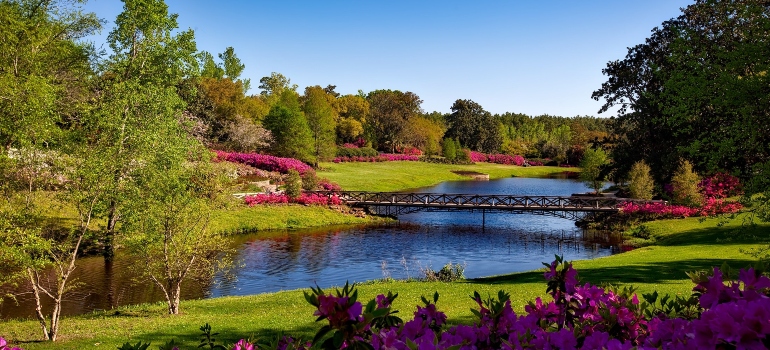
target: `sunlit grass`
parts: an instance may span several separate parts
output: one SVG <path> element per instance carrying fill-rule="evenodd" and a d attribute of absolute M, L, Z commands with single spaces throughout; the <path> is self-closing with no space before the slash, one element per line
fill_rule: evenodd
<path fill-rule="evenodd" d="M 467 180 L 470 178 L 453 173 L 452 171 L 471 171 L 489 174 L 491 179 L 514 177 L 542 177 L 567 171 L 578 171 L 573 168 L 547 167 L 543 166 L 533 167 L 524 167 L 486 163 L 478 163 L 474 165 L 462 165 L 440 164 L 420 162 L 394 161 L 396 162 L 364 163 L 321 163 L 321 170 L 317 172 L 319 177 L 326 178 L 341 185 L 344 190 L 359 191 L 374 191 L 379 192 L 398 191 L 435 185 L 447 181 Z"/>

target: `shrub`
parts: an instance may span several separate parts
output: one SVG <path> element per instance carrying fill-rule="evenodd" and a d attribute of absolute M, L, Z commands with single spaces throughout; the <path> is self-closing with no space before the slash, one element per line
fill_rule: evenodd
<path fill-rule="evenodd" d="M 374 149 L 370 147 L 346 147 L 338 147 L 336 153 L 336 157 L 373 157 L 378 155 L 378 152 Z"/>
<path fill-rule="evenodd" d="M 301 179 L 302 189 L 306 191 L 311 191 L 315 190 L 318 186 L 319 181 L 315 171 L 311 170 L 301 175 Z"/>
<path fill-rule="evenodd" d="M 639 161 L 633 165 L 629 173 L 629 190 L 631 198 L 644 199 L 649 200 L 653 198 L 654 185 L 654 181 L 650 173 L 650 167 L 643 161 Z"/>
<path fill-rule="evenodd" d="M 245 164 L 255 168 L 270 171 L 274 171 L 286 174 L 291 169 L 295 170 L 300 173 L 303 173 L 312 169 L 310 166 L 294 158 L 285 158 L 268 155 L 252 153 L 231 153 L 220 151 L 215 151 L 216 155 L 214 161 L 227 161 L 237 163 Z"/>
<path fill-rule="evenodd" d="M 590 148 L 585 150 L 580 166 L 582 170 L 579 175 L 581 180 L 587 184 L 591 188 L 595 190 L 595 193 L 599 193 L 604 185 L 604 178 L 602 174 L 602 168 L 608 163 L 607 156 L 603 149 L 599 148 Z"/>
<path fill-rule="evenodd" d="M 723 198 L 735 196 L 742 194 L 742 186 L 738 178 L 729 174 L 723 173 L 718 173 L 706 178 L 699 182 L 698 187 L 701 193 L 707 198 Z"/>
<path fill-rule="evenodd" d="M 698 185 L 700 182 L 700 177 L 693 171 L 692 164 L 686 160 L 681 160 L 677 170 L 672 178 L 673 202 L 676 204 L 691 206 L 697 206 L 701 205 L 703 198 L 699 190 Z"/>
<path fill-rule="evenodd" d="M 457 143 L 453 139 L 449 138 L 445 138 L 442 142 L 443 155 L 446 159 L 450 161 L 454 161 L 457 157 L 458 151 L 458 147 Z"/>
<path fill-rule="evenodd" d="M 285 192 L 287 196 L 291 199 L 296 199 L 301 195 L 302 189 L 302 181 L 299 173 L 296 170 L 292 169 L 288 171 L 288 175 L 285 182 Z"/>
<path fill-rule="evenodd" d="M 445 265 L 438 271 L 433 270 L 429 266 L 422 271 L 425 276 L 425 281 L 430 281 L 451 282 L 465 279 L 464 272 L 466 266 L 459 264 L 453 264 L 450 262 Z"/>

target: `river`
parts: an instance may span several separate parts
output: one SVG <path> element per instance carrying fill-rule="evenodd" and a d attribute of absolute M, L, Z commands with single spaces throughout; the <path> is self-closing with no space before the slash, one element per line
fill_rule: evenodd
<path fill-rule="evenodd" d="M 323 288 L 353 282 L 384 278 L 419 278 L 424 268 L 437 270 L 449 262 L 465 265 L 465 277 L 473 278 L 535 269 L 552 260 L 555 254 L 564 255 L 567 260 L 589 259 L 614 254 L 617 250 L 614 240 L 606 235 L 588 233 L 576 228 L 573 221 L 550 216 L 502 213 L 438 212 L 423 212 L 401 215 L 397 223 L 351 227 L 329 227 L 308 230 L 264 232 L 234 236 L 231 243 L 236 248 L 238 265 L 232 272 L 235 279 L 218 278 L 205 286 L 191 282 L 184 294 L 185 299 L 261 293 L 310 287 L 317 284 Z M 78 263 L 77 277 L 81 286 L 67 297 L 63 305 L 63 314 L 72 315 L 125 305 L 164 300 L 151 283 L 135 284 L 127 268 L 132 263 L 119 255 L 113 265 L 106 269 L 101 257 L 82 258 Z M 537 195 L 568 195 L 589 190 L 582 183 L 567 179 L 508 178 L 499 180 L 446 182 L 433 187 L 419 189 L 414 192 Z M 34 310 L 30 296 L 21 295 L 18 305 L 9 300 L 0 305 L 0 318 L 31 317 Z"/>

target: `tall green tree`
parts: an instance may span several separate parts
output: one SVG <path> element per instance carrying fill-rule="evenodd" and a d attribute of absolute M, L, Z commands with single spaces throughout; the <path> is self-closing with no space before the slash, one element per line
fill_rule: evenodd
<path fill-rule="evenodd" d="M 110 162 L 98 163 L 106 167 L 109 177 L 104 179 L 111 189 L 111 193 L 99 215 L 105 217 L 107 222 L 104 239 L 104 258 L 110 260 L 114 254 L 114 240 L 119 220 L 128 215 L 121 210 L 135 188 L 135 173 L 140 165 L 160 149 L 156 146 L 170 135 L 166 133 L 170 128 L 181 127 L 179 123 L 185 104 L 178 94 L 177 88 L 186 78 L 197 74 L 196 47 L 192 30 L 174 33 L 177 27 L 177 15 L 168 13 L 167 5 L 161 0 L 124 0 L 124 11 L 117 16 L 115 28 L 108 34 L 108 41 L 113 53 L 103 65 L 101 96 L 85 125 L 85 131 L 90 136 L 86 145 L 93 159 L 108 159 Z"/>
<path fill-rule="evenodd" d="M 676 168 L 679 158 L 691 159 L 696 170 L 709 172 L 728 171 L 740 174 L 745 178 L 752 176 L 755 165 L 770 161 L 770 102 L 766 97 L 770 92 L 770 8 L 764 0 L 734 1 L 698 0 L 685 8 L 680 16 L 663 22 L 644 43 L 631 47 L 624 59 L 609 62 L 603 72 L 609 78 L 593 95 L 594 99 L 604 99 L 603 112 L 614 106 L 619 106 L 618 117 L 613 125 L 614 133 L 618 135 L 613 153 L 616 166 L 622 174 L 635 162 L 642 159 L 648 163 L 658 181 L 666 181 Z"/>
<path fill-rule="evenodd" d="M 609 163 L 606 152 L 601 148 L 590 148 L 585 150 L 583 158 L 580 164 L 581 171 L 579 176 L 582 181 L 586 183 L 589 187 L 593 189 L 596 194 L 600 193 L 604 185 L 605 178 L 601 169 Z"/>
<path fill-rule="evenodd" d="M 270 107 L 274 106 L 282 97 L 283 92 L 288 90 L 296 93 L 298 85 L 292 84 L 290 79 L 281 74 L 273 71 L 270 76 L 264 77 L 260 79 L 259 89 L 261 89 L 260 95 Z"/>
<path fill-rule="evenodd" d="M 452 112 L 447 118 L 447 122 L 450 126 L 446 133 L 448 137 L 456 139 L 461 146 L 476 151 L 492 153 L 496 152 L 500 149 L 502 141 L 497 120 L 488 112 L 483 109 L 481 105 L 471 100 L 467 100 L 457 99 L 451 107 Z"/>
<path fill-rule="evenodd" d="M 376 90 L 367 94 L 366 98 L 370 105 L 370 117 L 368 121 L 367 126 L 372 136 L 371 140 L 375 147 L 379 149 L 394 152 L 397 147 L 402 145 L 404 140 L 408 122 L 410 119 L 421 114 L 421 105 L 422 101 L 419 96 L 411 92 L 403 92 L 396 90 Z"/>
<path fill-rule="evenodd" d="M 628 187 L 631 198 L 643 199 L 648 200 L 652 199 L 654 194 L 654 181 L 651 175 L 649 166 L 643 161 L 639 161 L 633 165 L 629 174 L 629 182 Z"/>
<path fill-rule="evenodd" d="M 336 150 L 336 125 L 334 111 L 331 102 L 335 98 L 329 95 L 321 86 L 314 86 L 306 87 L 302 107 L 308 125 L 310 129 L 313 140 L 313 151 L 316 161 L 314 166 L 318 165 L 317 161 L 329 160 L 334 157 Z"/>
<path fill-rule="evenodd" d="M 297 94 L 292 90 L 285 90 L 282 94 L 280 99 L 275 106 L 273 106 L 263 122 L 264 127 L 270 131 L 273 137 L 273 144 L 271 148 L 276 155 L 298 159 L 311 164 L 315 163 L 316 159 L 313 152 L 313 138 L 311 130 L 305 117 L 300 107 Z"/>

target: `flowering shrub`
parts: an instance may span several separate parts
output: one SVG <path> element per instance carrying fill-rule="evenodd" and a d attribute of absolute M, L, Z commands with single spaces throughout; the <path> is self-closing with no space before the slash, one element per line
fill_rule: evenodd
<path fill-rule="evenodd" d="M 418 161 L 419 157 L 414 155 L 398 154 L 386 154 L 384 153 L 377 156 L 364 156 L 342 157 L 338 157 L 334 158 L 333 163 L 349 162 L 375 162 L 398 161 Z"/>
<path fill-rule="evenodd" d="M 527 160 L 527 164 L 529 164 L 531 166 L 541 166 L 544 164 L 540 161 L 534 160 Z"/>
<path fill-rule="evenodd" d="M 704 178 L 698 185 L 701 192 L 707 198 L 715 198 L 719 199 L 739 195 L 742 193 L 742 187 L 738 178 L 729 174 L 723 173 L 718 173 L 708 177 Z"/>
<path fill-rule="evenodd" d="M 725 201 L 720 199 L 708 198 L 701 207 L 691 207 L 680 205 L 673 205 L 663 202 L 644 203 L 630 202 L 624 203 L 620 208 L 623 213 L 630 214 L 639 214 L 649 216 L 652 218 L 672 218 L 677 217 L 706 216 L 711 216 L 728 213 L 737 213 L 742 207 L 741 203 Z"/>
<path fill-rule="evenodd" d="M 7 341 L 2 337 L 0 337 L 0 350 L 22 350 L 21 348 L 15 347 L 10 347 L 7 345 Z"/>
<path fill-rule="evenodd" d="M 483 299 L 476 291 L 472 297 L 479 309 L 472 310 L 478 320 L 472 325 L 459 325 L 446 328 L 447 316 L 435 307 L 440 295 L 434 294 L 432 302 L 423 297 L 424 306 L 418 306 L 412 319 L 405 322 L 396 317 L 391 305 L 397 294 L 379 295 L 364 307 L 357 299 L 357 292 L 348 285 L 332 294 L 327 294 L 319 288 L 313 288 L 311 293 L 305 293 L 306 300 L 316 308 L 314 315 L 328 323 L 318 331 L 312 342 L 324 349 L 489 349 L 691 349 L 715 348 L 763 349 L 770 345 L 770 299 L 767 294 L 770 280 L 753 269 L 741 270 L 738 281 L 724 284 L 721 271 L 715 267 L 713 275 L 693 274 L 695 298 L 699 298 L 699 310 L 693 319 L 677 317 L 661 312 L 651 313 L 649 303 L 640 301 L 631 289 L 616 291 L 578 282 L 576 270 L 558 256 L 544 274 L 553 301 L 545 303 L 539 298 L 525 307 L 525 314 L 517 315 L 512 309 L 509 294 L 502 291 L 494 298 Z M 657 293 L 652 297 L 645 294 L 645 300 L 657 299 Z"/>
<path fill-rule="evenodd" d="M 331 181 L 327 179 L 322 179 L 318 181 L 318 186 L 322 189 L 326 191 L 342 191 L 342 189 L 340 185 Z"/>
<path fill-rule="evenodd" d="M 306 205 L 339 205 L 343 204 L 337 195 L 333 195 L 329 196 L 315 193 L 302 193 L 299 197 L 292 199 L 285 194 L 257 194 L 244 197 L 244 203 L 251 206 L 266 204 L 275 204 L 294 203 Z"/>
<path fill-rule="evenodd" d="M 511 156 L 504 154 L 490 154 L 487 156 L 488 160 L 487 161 L 491 163 L 522 166 L 525 160 L 522 156 L 518 155 Z"/>
<path fill-rule="evenodd" d="M 216 151 L 216 156 L 215 161 L 227 161 L 237 163 L 245 164 L 255 168 L 270 171 L 276 171 L 284 174 L 293 169 L 302 174 L 312 169 L 310 166 L 296 159 L 290 158 L 285 158 L 268 155 L 252 153 L 230 153 L 222 151 Z"/>
<path fill-rule="evenodd" d="M 346 148 L 356 148 L 354 149 L 361 148 L 358 145 L 350 143 L 346 143 L 341 146 L 341 147 Z"/>
<path fill-rule="evenodd" d="M 469 157 L 471 161 L 475 163 L 482 162 L 487 162 L 488 158 L 487 158 L 486 154 L 479 152 L 474 151 L 470 151 L 469 153 Z"/>

